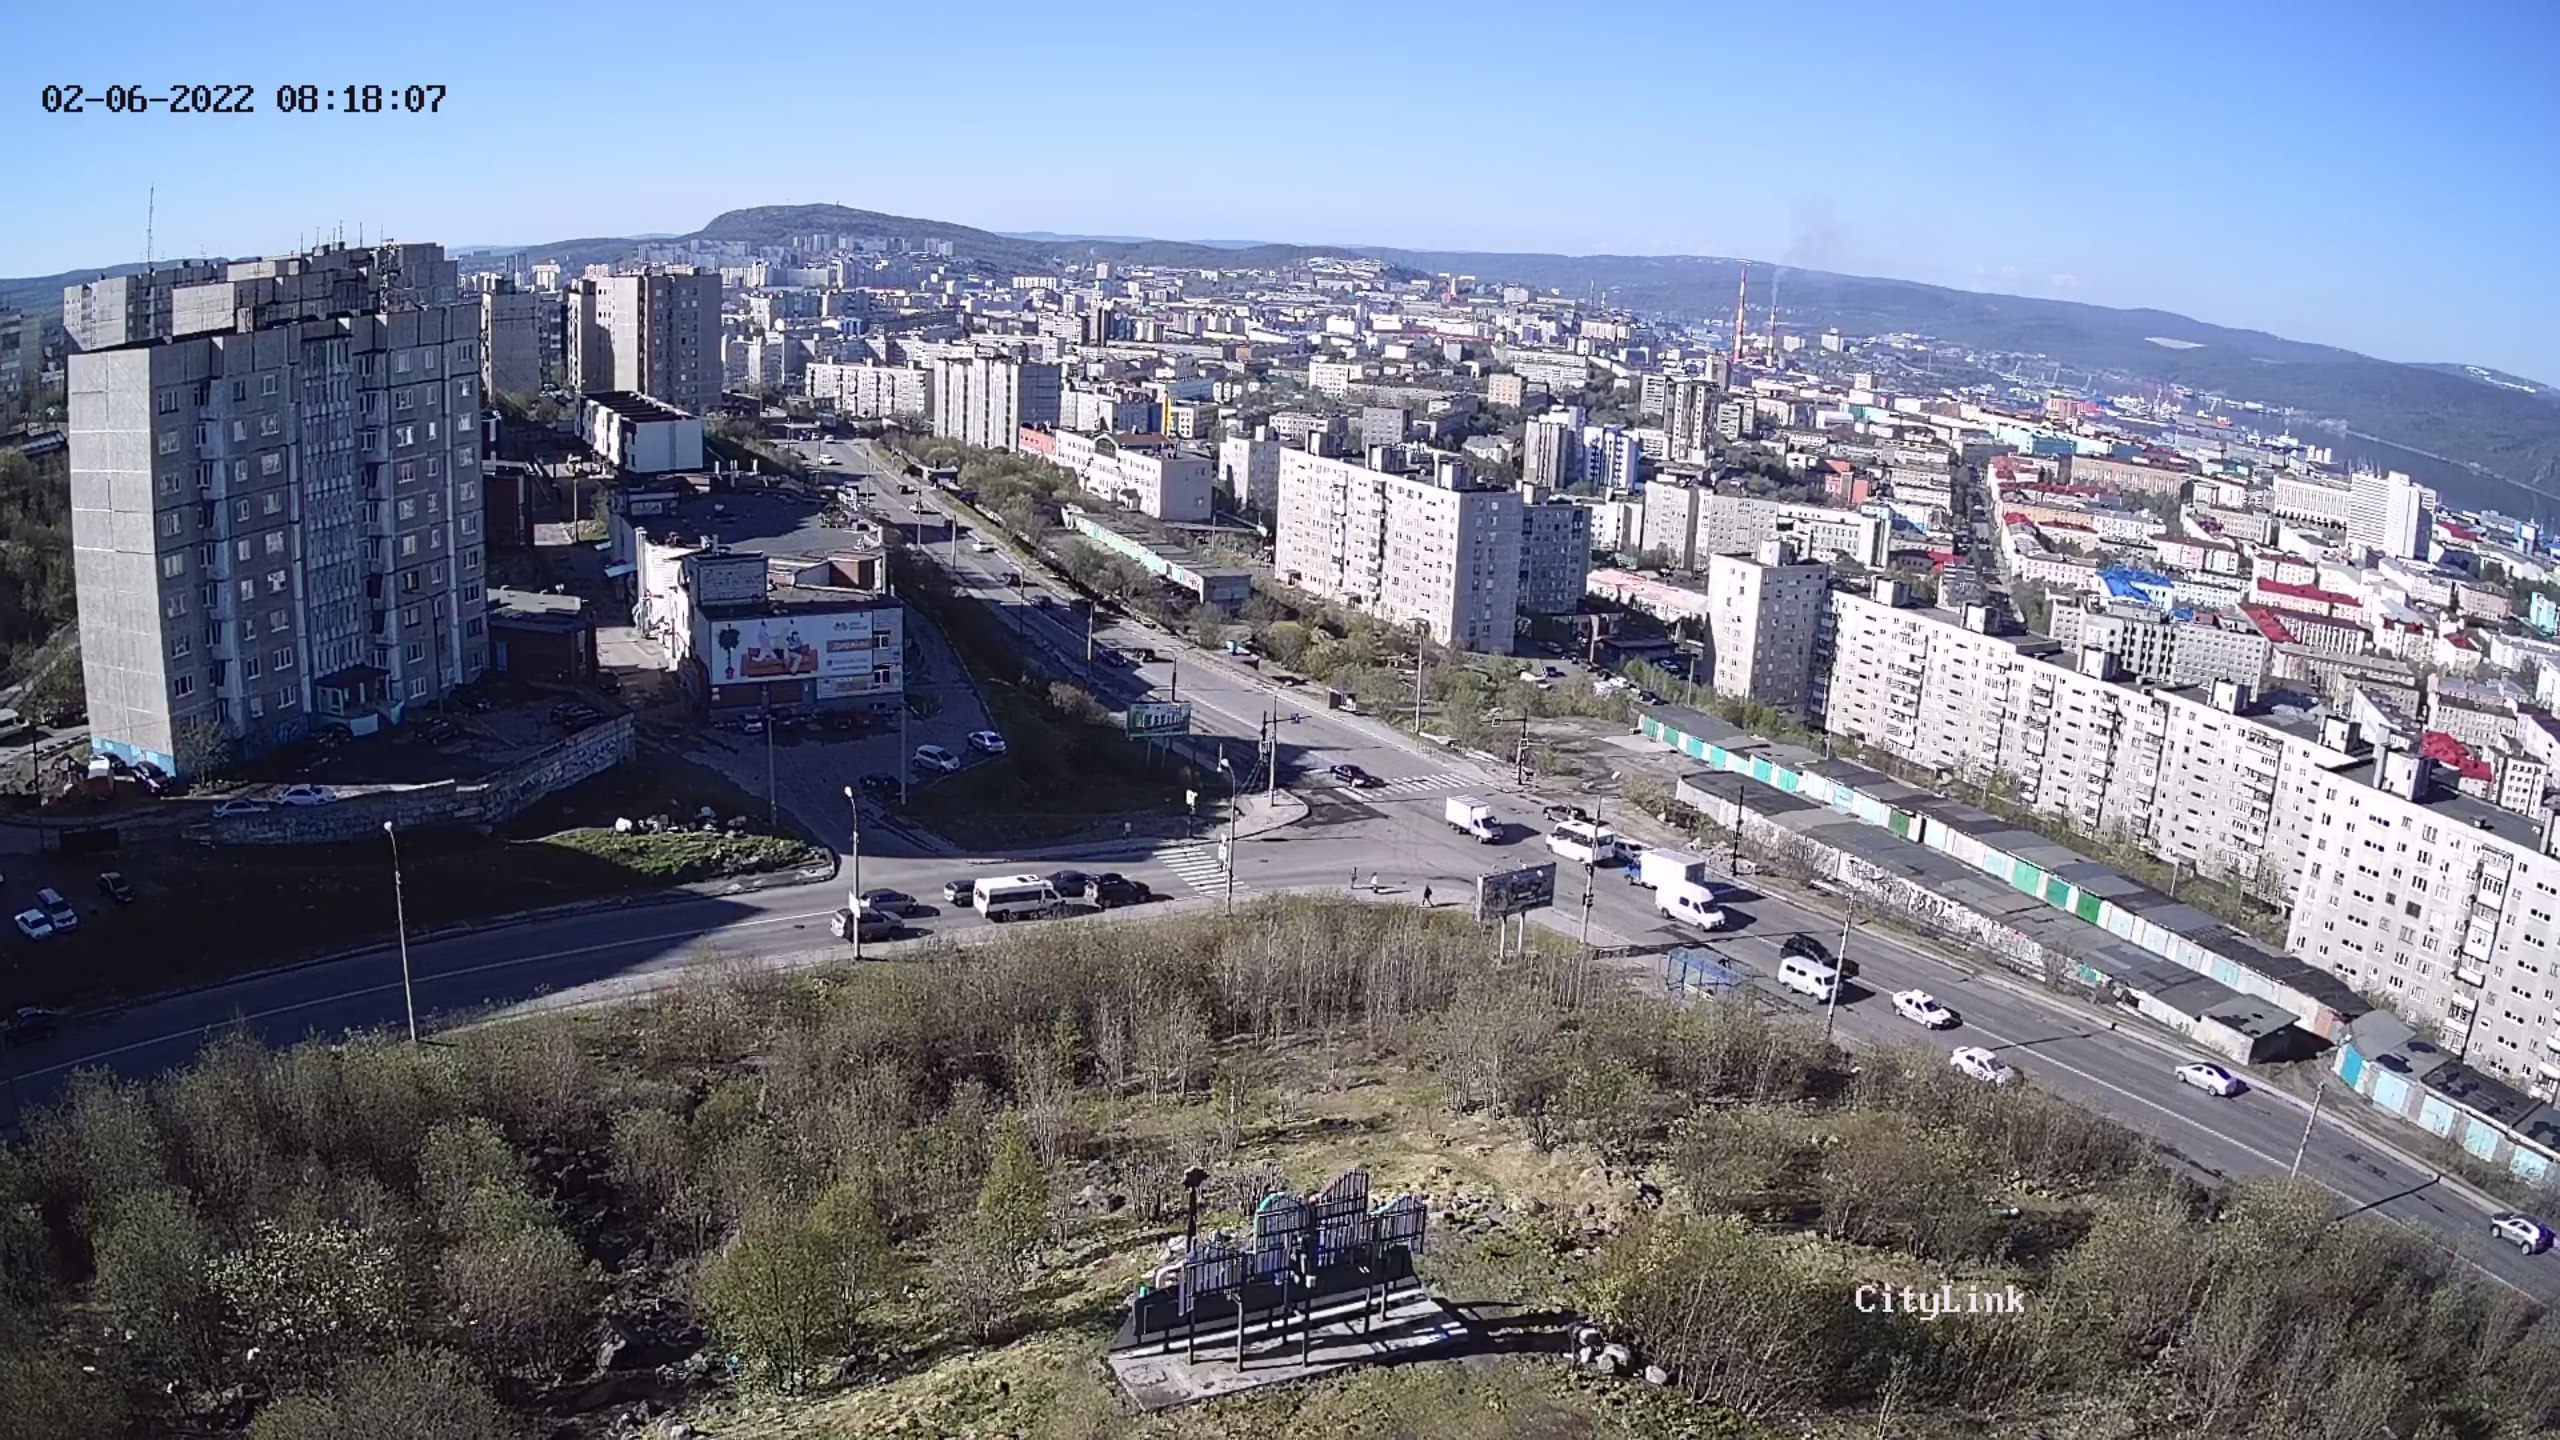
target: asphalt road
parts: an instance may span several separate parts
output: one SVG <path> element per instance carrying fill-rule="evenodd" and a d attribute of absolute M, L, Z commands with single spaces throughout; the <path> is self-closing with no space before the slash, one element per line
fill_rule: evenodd
<path fill-rule="evenodd" d="M 2266 1088 L 2219 1100 L 2171 1078 L 2178 1062 L 2207 1057 L 2131 1020 L 2123 1027 L 2026 986 L 1861 927 L 1848 944 L 1861 969 L 1831 1018 L 1844 1042 L 1909 1044 L 1942 1056 L 1958 1043 L 1991 1047 L 2032 1082 L 2126 1122 L 2209 1174 L 2283 1173 L 2306 1133 L 2304 1103 Z M 1462 903 L 1478 873 L 1547 860 L 1536 797 L 1365 719 L 1300 709 L 1287 729 L 1286 760 L 1311 808 L 1305 821 L 1237 845 L 1237 893 L 1339 888 L 1383 902 L 1412 903 L 1427 885 L 1440 906 Z M 689 964 L 777 962 L 846 951 L 824 928 L 853 877 L 831 884 L 613 908 L 412 944 L 410 959 L 422 1016 L 473 1013 L 548 996 L 665 983 Z M 10 1109 L 50 1094 L 72 1067 L 98 1063 L 140 1075 L 185 1061 L 211 1032 L 239 1023 L 274 1041 L 403 1022 L 399 956 L 389 947 L 165 998 L 67 1024 L 56 1038 L 0 1054 L 0 1096 Z M 2342 1097 L 2313 1125 L 2300 1172 L 2338 1197 L 2338 1208 L 2410 1227 L 2486 1275 L 2541 1300 L 2560 1299 L 2560 1256 L 2526 1257 L 2489 1237 L 2485 1210 L 2337 1121 L 2363 1102 Z M 1568 864 L 1543 924 L 1605 947 L 1706 942 L 1756 976 L 1768 1001 L 1822 1018 L 1816 1006 L 1769 984 L 1785 937 L 1806 932 L 1839 946 L 1839 908 L 1825 897 L 1744 891 L 1735 927 L 1706 938 L 1673 925 L 1614 867 L 1586 876 Z M 1219 894 L 1224 880 L 1204 845 L 1105 847 L 1075 855 L 946 858 L 865 854 L 859 884 L 900 889 L 932 902 L 946 879 L 1008 870 L 1117 869 L 1170 896 Z M 1264 717 L 1293 697 L 1255 675 L 1144 631 L 1124 638 L 1186 657 L 1127 680 L 1195 701 L 1195 728 L 1248 748 Z M 1511 825 L 1504 842 L 1482 846 L 1445 826 L 1441 802 L 1461 790 L 1485 796 Z M 1891 991 L 1924 987 L 1962 1017 L 1956 1029 L 1929 1034 L 1891 1011 Z M 1083 642 L 1072 616 L 1011 600 L 1006 612 L 1039 643 Z M 989 592 L 1010 592 L 998 577 L 1019 560 L 972 553 L 964 539 L 954 569 Z M 916 919 L 920 933 L 961 937 L 984 925 L 961 910 Z M 1352 790 L 1323 779 L 1324 767 L 1347 759 L 1381 778 L 1378 788 Z M 879 507 L 920 528 L 932 521 L 899 495 Z M 1649 972 L 1659 961 L 1638 957 L 1623 966 Z"/>

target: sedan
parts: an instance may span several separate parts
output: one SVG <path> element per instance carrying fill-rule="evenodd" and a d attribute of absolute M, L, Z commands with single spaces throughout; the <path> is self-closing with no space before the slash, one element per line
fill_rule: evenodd
<path fill-rule="evenodd" d="M 916 768 L 931 770 L 946 774 L 957 772 L 961 767 L 961 761 L 950 752 L 942 747 L 928 744 L 917 747 L 912 756 L 912 763 Z"/>
<path fill-rule="evenodd" d="M 97 887 L 102 894 L 118 904 L 131 904 L 136 896 L 127 878 L 117 871 L 107 871 L 99 874 L 96 878 Z"/>
<path fill-rule="evenodd" d="M 2237 1075 L 2218 1065 L 2204 1062 L 2195 1062 L 2177 1067 L 2174 1073 L 2180 1081 L 2219 1097 L 2227 1098 L 2239 1094 L 2248 1087 Z"/>
<path fill-rule="evenodd" d="M 975 885 L 974 879 L 964 878 L 946 882 L 941 888 L 944 903 L 955 906 L 969 906 L 974 903 Z"/>
<path fill-rule="evenodd" d="M 41 1006 L 20 1007 L 5 1023 L 0 1023 L 0 1043 L 13 1044 L 31 1043 L 52 1036 L 57 1030 L 57 1021 L 53 1013 Z"/>
<path fill-rule="evenodd" d="M 248 799 L 228 799 L 215 804 L 212 813 L 215 818 L 229 818 L 264 813 L 271 808 L 267 803 Z"/>
<path fill-rule="evenodd" d="M 895 800 L 900 796 L 903 787 L 899 777 L 881 773 L 870 773 L 861 777 L 858 783 L 861 790 L 883 800 Z"/>
<path fill-rule="evenodd" d="M 970 548 L 974 554 L 991 554 L 996 553 L 997 547 L 992 543 L 982 539 L 971 541 Z"/>
<path fill-rule="evenodd" d="M 1355 788 L 1375 788 L 1383 782 L 1356 765 L 1346 763 L 1332 766 L 1328 774 L 1340 784 Z"/>
<path fill-rule="evenodd" d="M 1151 892 L 1143 882 L 1133 880 L 1115 872 L 1095 877 L 1090 888 L 1094 901 L 1105 909 L 1141 903 L 1151 898 Z"/>
<path fill-rule="evenodd" d="M 2538 1254 L 2550 1248 L 2554 1241 L 2554 1233 L 2551 1227 L 2532 1217 L 2512 1212 L 2498 1212 L 2490 1217 L 2494 1237 L 2515 1245 L 2525 1254 Z"/>
<path fill-rule="evenodd" d="M 1968 1046 L 1955 1048 L 1951 1053 L 1951 1067 L 1976 1080 L 1998 1086 L 2007 1084 L 2016 1078 L 2018 1071 L 2000 1060 L 1989 1050 L 1979 1047 Z"/>
<path fill-rule="evenodd" d="M 1912 989 L 1896 993 L 1891 997 L 1894 1010 L 1906 1019 L 1930 1029 L 1947 1028 L 1957 1024 L 1957 1017 L 1925 990 Z"/>
<path fill-rule="evenodd" d="M 879 888 L 862 892 L 859 897 L 865 907 L 890 915 L 903 917 L 916 915 L 928 908 L 913 896 L 895 889 Z"/>
<path fill-rule="evenodd" d="M 39 889 L 34 898 L 34 905 L 44 911 L 55 932 L 68 932 L 79 928 L 79 916 L 77 911 L 60 891 L 48 887 Z"/>
<path fill-rule="evenodd" d="M 1062 900 L 1090 903 L 1095 878 L 1086 872 L 1072 870 L 1061 870 L 1045 877 L 1052 888 Z"/>
<path fill-rule="evenodd" d="M 1545 807 L 1543 814 L 1548 821 L 1558 823 L 1574 822 L 1587 824 L 1591 822 L 1591 817 L 1587 811 L 1580 807 L 1563 804 L 1555 804 Z"/>
<path fill-rule="evenodd" d="M 1006 741 L 1002 735 L 990 729 L 971 733 L 966 737 L 967 743 L 971 748 L 986 754 L 999 756 L 1006 753 Z"/>
<path fill-rule="evenodd" d="M 14 917 L 14 923 L 21 934 L 31 940 L 43 940 L 53 935 L 54 927 L 44 912 L 36 909 L 28 909 L 17 913 Z"/>
<path fill-rule="evenodd" d="M 285 787 L 277 793 L 276 799 L 284 804 L 294 806 L 319 806 L 333 803 L 340 797 L 333 787 L 309 784 L 296 784 Z"/>

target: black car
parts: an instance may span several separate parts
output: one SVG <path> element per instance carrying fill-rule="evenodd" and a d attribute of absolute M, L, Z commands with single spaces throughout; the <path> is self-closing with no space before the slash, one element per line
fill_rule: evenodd
<path fill-rule="evenodd" d="M 1095 903 L 1092 893 L 1096 878 L 1085 872 L 1074 870 L 1063 870 L 1050 874 L 1046 878 L 1061 900 L 1078 903 Z"/>
<path fill-rule="evenodd" d="M 884 914 L 900 917 L 911 917 L 923 912 L 927 907 L 913 896 L 895 889 L 882 888 L 862 891 L 859 899 L 867 906 Z"/>
<path fill-rule="evenodd" d="M 902 785 L 897 776 L 872 772 L 861 777 L 858 784 L 863 791 L 881 799 L 894 800 L 901 794 Z"/>
<path fill-rule="evenodd" d="M 11 1045 L 30 1043 L 50 1037 L 56 1032 L 56 1018 L 51 1012 L 41 1007 L 22 1007 L 0 1027 L 0 1039 Z"/>
<path fill-rule="evenodd" d="M 1094 877 L 1091 886 L 1091 894 L 1095 903 L 1106 909 L 1141 903 L 1152 898 L 1150 890 L 1143 882 L 1135 881 L 1115 872 Z"/>
<path fill-rule="evenodd" d="M 134 901 L 135 895 L 130 883 L 119 871 L 105 871 L 96 876 L 96 886 L 102 894 L 119 904 L 129 904 Z"/>
<path fill-rule="evenodd" d="M 1843 977 L 1854 977 L 1858 972 L 1856 962 L 1837 959 L 1820 939 L 1807 934 L 1796 934 L 1788 937 L 1781 945 L 1781 958 L 1804 958 L 1820 964 L 1834 966 Z"/>
<path fill-rule="evenodd" d="M 974 879 L 964 878 L 945 882 L 941 889 L 945 903 L 956 906 L 968 906 L 974 904 Z"/>
<path fill-rule="evenodd" d="M 1346 763 L 1332 766 L 1328 774 L 1339 783 L 1356 788 L 1374 788 L 1383 782 L 1356 765 Z"/>

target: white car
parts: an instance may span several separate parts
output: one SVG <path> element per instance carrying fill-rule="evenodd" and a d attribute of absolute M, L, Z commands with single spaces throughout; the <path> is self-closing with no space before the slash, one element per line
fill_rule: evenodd
<path fill-rule="evenodd" d="M 50 920 L 42 910 L 29 909 L 16 913 L 14 923 L 21 934 L 31 940 L 42 940 L 50 937 L 55 931 Z"/>
<path fill-rule="evenodd" d="M 2240 1078 L 2219 1065 L 2203 1062 L 2180 1065 L 2174 1072 L 2179 1080 L 2214 1095 L 2227 1098 L 2241 1093 L 2247 1086 Z"/>
<path fill-rule="evenodd" d="M 2554 1241 L 2554 1232 L 2549 1226 L 2531 1217 L 2511 1212 L 2499 1212 L 2491 1216 L 2492 1234 L 2498 1238 L 2515 1245 L 2525 1254 L 2536 1254 L 2550 1248 Z"/>
<path fill-rule="evenodd" d="M 277 793 L 276 799 L 283 804 L 295 806 L 319 806 L 333 803 L 340 797 L 332 787 L 309 784 L 296 784 L 285 787 Z"/>
<path fill-rule="evenodd" d="M 76 909 L 60 891 L 48 887 L 39 889 L 34 898 L 34 908 L 43 910 L 56 934 L 78 929 L 79 917 Z"/>
<path fill-rule="evenodd" d="M 927 744 L 918 746 L 912 756 L 913 763 L 917 768 L 933 770 L 944 773 L 953 773 L 961 768 L 961 761 L 949 751 L 939 746 Z"/>
<path fill-rule="evenodd" d="M 1003 735 L 991 730 L 983 730 L 967 735 L 967 742 L 971 748 L 989 755 L 1004 755 L 1008 749 Z"/>
<path fill-rule="evenodd" d="M 248 799 L 229 799 L 217 803 L 213 808 L 212 814 L 217 818 L 228 818 L 263 813 L 272 808 L 265 802 Z"/>
<path fill-rule="evenodd" d="M 1891 998 L 1894 1010 L 1903 1017 L 1927 1028 L 1938 1029 L 1951 1027 L 1957 1023 L 1957 1016 L 1924 990 L 1913 989 L 1894 993 Z"/>
<path fill-rule="evenodd" d="M 2007 1084 L 2016 1078 L 2017 1071 L 1997 1058 L 1990 1050 L 1981 1047 L 1958 1047 L 1951 1052 L 1951 1067 L 1974 1079 L 1997 1086 Z"/>
<path fill-rule="evenodd" d="M 998 547 L 991 542 L 982 539 L 972 541 L 970 547 L 974 553 L 983 554 L 991 554 L 996 553 Z"/>

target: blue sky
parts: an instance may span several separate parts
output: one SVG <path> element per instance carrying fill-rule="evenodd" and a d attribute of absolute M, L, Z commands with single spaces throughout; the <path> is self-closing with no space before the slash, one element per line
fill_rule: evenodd
<path fill-rule="evenodd" d="M 464 245 L 690 229 L 737 205 L 823 201 L 1010 230 L 1398 244 L 1424 248 L 1714 254 L 2183 313 L 2402 359 L 2482 362 L 2560 383 L 2560 6 L 2551 0 L 1958 4 L 1913 0 L 1734 5 L 1718 0 L 1247 5 L 980 1 L 784 6 L 489 4 L 251 12 L 139 0 L 107 7 L 24 4 L 0 24 L 0 276 L 138 259 L 154 185 L 158 253 L 264 253 L 336 226 Z M 264 112 L 250 118 L 43 114 L 42 86 L 250 82 Z M 277 83 L 445 83 L 442 115 L 276 115 Z"/>

